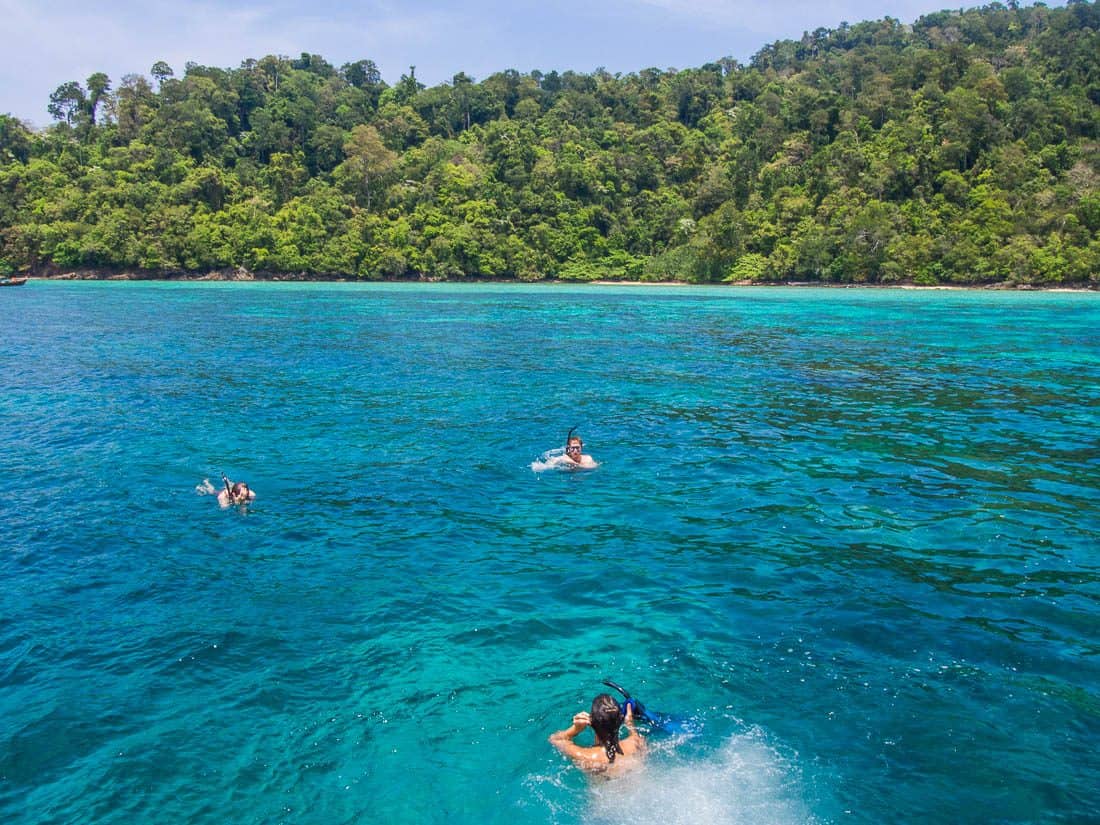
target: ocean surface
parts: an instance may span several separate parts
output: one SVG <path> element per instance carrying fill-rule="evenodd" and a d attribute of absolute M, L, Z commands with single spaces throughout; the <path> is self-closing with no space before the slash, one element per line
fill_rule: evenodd
<path fill-rule="evenodd" d="M 33 282 L 0 297 L 0 823 L 660 823 L 1100 823 L 1100 294 L 659 287 Z M 609 677 L 653 708 L 688 720 L 687 733 L 651 733 L 648 764 L 621 781 L 588 781 L 546 742 L 599 692 Z M 585 472 L 531 470 L 575 425 L 599 468 Z M 224 472 L 257 490 L 251 507 L 223 509 L 196 488 Z"/>

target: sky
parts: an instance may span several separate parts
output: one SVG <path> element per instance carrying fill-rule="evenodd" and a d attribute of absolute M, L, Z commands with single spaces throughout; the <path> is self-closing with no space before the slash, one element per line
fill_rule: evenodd
<path fill-rule="evenodd" d="M 4 46 L 4 60 L 0 62 L 0 110 L 41 127 L 52 122 L 46 110 L 50 93 L 63 83 L 104 71 L 115 88 L 125 73 L 148 74 L 151 66 L 162 59 L 182 77 L 186 62 L 231 69 L 269 54 L 297 57 L 304 52 L 318 54 L 336 66 L 362 59 L 373 59 L 390 85 L 414 65 L 417 79 L 430 86 L 445 82 L 461 71 L 477 80 L 504 69 L 591 72 L 599 68 L 625 74 L 647 68 L 692 68 L 727 56 L 745 62 L 763 46 L 780 39 L 798 39 L 804 31 L 890 16 L 909 24 L 925 13 L 965 5 L 944 0 L 613 0 L 466 0 L 449 3 L 431 0 L 98 0 L 0 0 L 0 41 Z"/>

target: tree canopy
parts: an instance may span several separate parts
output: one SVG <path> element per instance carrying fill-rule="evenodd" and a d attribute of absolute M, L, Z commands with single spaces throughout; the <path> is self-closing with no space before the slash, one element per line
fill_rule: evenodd
<path fill-rule="evenodd" d="M 890 18 L 819 30 L 764 46 L 745 66 L 729 58 L 683 70 L 646 69 L 631 74 L 502 71 L 479 81 L 460 72 L 448 83 L 426 88 L 412 68 L 390 87 L 370 59 L 335 67 L 319 55 L 266 56 L 227 70 L 188 63 L 179 74 L 164 62 L 114 83 L 102 72 L 58 86 L 48 104 L 56 123 L 36 133 L 11 116 L 0 115 L 0 270 L 42 272 L 76 268 L 174 273 L 243 267 L 256 272 L 368 278 L 620 279 L 760 282 L 1050 284 L 1100 282 L 1100 18 L 1096 3 L 1073 0 L 1065 7 L 1001 5 L 926 15 L 909 26 Z"/>

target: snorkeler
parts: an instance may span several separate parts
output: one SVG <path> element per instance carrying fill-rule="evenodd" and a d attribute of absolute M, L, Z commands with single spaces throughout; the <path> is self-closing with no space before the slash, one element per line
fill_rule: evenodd
<path fill-rule="evenodd" d="M 578 468 L 594 468 L 598 465 L 591 455 L 583 454 L 583 442 L 579 436 L 573 435 L 572 430 L 568 437 L 564 455 L 562 457 L 565 466 L 575 465 Z"/>
<path fill-rule="evenodd" d="M 598 463 L 589 455 L 583 453 L 583 442 L 580 436 L 574 434 L 577 427 L 569 429 L 564 453 L 556 456 L 551 461 L 551 465 L 571 469 L 591 469 L 597 467 Z"/>
<path fill-rule="evenodd" d="M 553 734 L 549 738 L 549 742 L 565 755 L 571 758 L 578 767 L 590 773 L 621 773 L 639 763 L 646 753 L 645 739 L 635 730 L 632 703 L 628 701 L 625 706 L 625 718 L 619 704 L 609 694 L 601 693 L 593 700 L 590 712 L 578 712 L 573 718 L 571 727 Z M 588 747 L 579 746 L 572 740 L 589 726 L 595 734 L 595 745 Z M 626 726 L 629 737 L 620 741 L 619 735 L 621 726 Z"/>
<path fill-rule="evenodd" d="M 565 447 L 548 451 L 530 465 L 532 470 L 539 472 L 554 469 L 570 470 L 593 469 L 600 465 L 591 456 L 583 453 L 583 442 L 580 437 L 574 434 L 577 428 L 573 427 L 568 432 Z"/>
<path fill-rule="evenodd" d="M 218 499 L 219 503 L 223 508 L 233 505 L 238 505 L 250 503 L 255 497 L 255 493 L 245 482 L 237 482 L 230 485 L 226 479 L 226 487 L 218 493 Z"/>
<path fill-rule="evenodd" d="M 219 491 L 206 479 L 195 489 L 201 494 L 216 494 L 219 504 L 224 508 L 234 505 L 241 505 L 250 503 L 256 496 L 255 492 L 251 489 L 247 483 L 241 482 L 231 483 L 223 472 L 222 477 L 224 488 Z"/>

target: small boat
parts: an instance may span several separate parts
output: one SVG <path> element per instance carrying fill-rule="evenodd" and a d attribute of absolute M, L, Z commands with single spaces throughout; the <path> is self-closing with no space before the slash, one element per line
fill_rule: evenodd
<path fill-rule="evenodd" d="M 4 278 L 0 279 L 0 287 L 11 286 L 23 286 L 28 280 L 27 276 L 22 278 Z"/>

